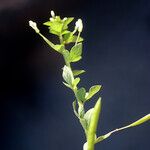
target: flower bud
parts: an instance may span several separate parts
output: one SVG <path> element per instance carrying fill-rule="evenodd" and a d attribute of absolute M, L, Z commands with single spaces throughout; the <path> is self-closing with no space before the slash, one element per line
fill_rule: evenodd
<path fill-rule="evenodd" d="M 37 25 L 36 22 L 34 22 L 30 20 L 29 22 L 29 26 L 33 28 L 37 34 L 38 33 L 40 32 L 38 28 L 37 29 Z"/>
<path fill-rule="evenodd" d="M 55 18 L 55 14 L 53 10 L 52 9 L 51 14 L 52 18 Z"/>
<path fill-rule="evenodd" d="M 54 20 L 54 18 L 51 17 L 50 20 L 52 23 Z"/>
<path fill-rule="evenodd" d="M 83 28 L 83 24 L 81 19 L 78 19 L 76 23 L 75 24 L 75 29 L 79 30 L 78 31 L 78 32 L 82 32 Z"/>
<path fill-rule="evenodd" d="M 66 21 L 67 19 L 67 17 L 65 17 L 64 16 L 63 21 Z"/>

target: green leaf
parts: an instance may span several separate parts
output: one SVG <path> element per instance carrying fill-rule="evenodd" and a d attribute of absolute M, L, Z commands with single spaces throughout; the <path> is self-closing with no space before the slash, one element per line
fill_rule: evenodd
<path fill-rule="evenodd" d="M 61 53 L 62 50 L 64 50 L 64 46 L 62 45 L 57 44 L 53 46 L 53 49 Z"/>
<path fill-rule="evenodd" d="M 63 68 L 63 74 L 62 75 L 64 80 L 72 87 L 72 84 L 74 80 L 73 74 L 71 70 L 68 66 L 65 65 Z"/>
<path fill-rule="evenodd" d="M 73 43 L 75 43 L 77 39 L 77 36 L 76 35 L 72 35 L 72 32 L 69 33 L 64 35 L 64 40 L 66 44 Z M 78 39 L 78 42 L 82 42 L 83 40 L 82 36 L 81 38 L 80 36 Z"/>
<path fill-rule="evenodd" d="M 82 50 L 82 43 L 80 43 L 76 45 L 71 48 L 70 55 L 70 60 L 71 62 L 75 62 L 81 59 L 82 57 L 81 58 Z"/>
<path fill-rule="evenodd" d="M 70 31 L 66 30 L 65 29 L 62 33 L 62 35 L 64 35 L 70 33 Z"/>
<path fill-rule="evenodd" d="M 64 48 L 64 46 L 60 45 L 56 45 L 54 44 L 43 35 L 40 33 L 38 33 L 49 46 L 58 52 L 61 52 Z"/>
<path fill-rule="evenodd" d="M 63 83 L 64 85 L 69 88 L 72 89 L 72 87 L 68 84 L 64 82 Z"/>
<path fill-rule="evenodd" d="M 46 26 L 51 26 L 52 24 L 52 22 L 50 21 L 48 21 L 44 23 L 42 24 Z"/>
<path fill-rule="evenodd" d="M 75 18 L 72 17 L 67 18 L 64 22 L 63 20 L 63 30 L 67 29 L 68 28 L 68 24 L 70 24 L 73 20 Z"/>
<path fill-rule="evenodd" d="M 92 97 L 100 90 L 101 86 L 102 85 L 95 85 L 90 88 L 88 93 L 86 97 L 86 100 L 90 99 Z"/>
<path fill-rule="evenodd" d="M 88 149 L 92 149 L 93 150 L 94 148 L 95 140 L 95 136 L 98 124 L 99 117 L 101 110 L 101 99 L 99 98 L 96 103 L 94 107 L 93 114 L 92 112 L 91 120 L 89 125 L 87 137 Z"/>
<path fill-rule="evenodd" d="M 113 134 L 113 133 L 124 130 L 128 128 L 134 127 L 144 123 L 145 122 L 149 120 L 150 120 L 150 114 L 147 115 L 136 121 L 126 126 L 119 128 L 116 129 L 111 131 L 108 133 L 99 137 L 95 140 L 95 144 L 102 141 L 103 140 L 107 138 Z"/>
<path fill-rule="evenodd" d="M 71 62 L 76 62 L 82 59 L 82 56 L 77 56 L 77 57 L 72 59 L 71 57 L 70 60 L 71 58 Z"/>
<path fill-rule="evenodd" d="M 149 120 L 150 120 L 150 114 L 149 114 L 145 116 L 140 119 L 129 125 L 131 127 L 137 126 Z"/>
<path fill-rule="evenodd" d="M 81 75 L 79 74 L 85 73 L 85 70 L 73 70 L 73 75 L 76 76 Z"/>
<path fill-rule="evenodd" d="M 85 114 L 84 117 L 87 123 L 87 127 L 88 129 L 91 119 L 91 117 L 93 113 L 94 108 L 89 109 Z"/>
<path fill-rule="evenodd" d="M 61 33 L 63 27 L 63 23 L 61 22 L 55 22 L 55 21 L 51 24 L 50 29 L 55 31 L 59 33 Z"/>
<path fill-rule="evenodd" d="M 78 84 L 80 82 L 80 78 L 78 77 L 79 78 L 75 78 L 73 82 L 73 87 L 75 88 Z"/>
<path fill-rule="evenodd" d="M 77 117 L 79 117 L 79 116 L 76 110 L 76 100 L 75 102 L 74 100 L 72 104 L 74 112 Z"/>
<path fill-rule="evenodd" d="M 49 29 L 49 33 L 51 33 L 58 36 L 60 35 L 60 33 L 56 31 L 51 29 L 50 27 Z"/>
<path fill-rule="evenodd" d="M 78 100 L 84 102 L 85 100 L 85 96 L 86 92 L 85 88 L 79 88 L 81 89 L 77 90 L 77 94 L 76 92 Z"/>
<path fill-rule="evenodd" d="M 62 52 L 65 60 L 68 62 L 70 62 L 70 54 L 68 50 L 63 50 Z"/>

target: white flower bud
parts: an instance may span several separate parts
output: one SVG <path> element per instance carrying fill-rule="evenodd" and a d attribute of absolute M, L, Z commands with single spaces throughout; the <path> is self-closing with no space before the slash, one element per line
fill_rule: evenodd
<path fill-rule="evenodd" d="M 33 28 L 37 34 L 38 33 L 40 32 L 38 28 L 37 29 L 37 25 L 36 22 L 34 22 L 30 20 L 29 22 L 29 26 Z"/>
<path fill-rule="evenodd" d="M 67 17 L 63 18 L 63 21 L 66 21 L 67 19 Z"/>
<path fill-rule="evenodd" d="M 75 29 L 79 30 L 78 31 L 78 32 L 82 32 L 83 28 L 83 24 L 81 19 L 78 19 L 76 23 L 75 24 Z"/>
<path fill-rule="evenodd" d="M 55 19 L 51 17 L 50 20 L 51 21 L 53 22 L 54 20 Z"/>
<path fill-rule="evenodd" d="M 55 14 L 53 10 L 51 11 L 51 15 L 54 19 L 55 18 Z"/>

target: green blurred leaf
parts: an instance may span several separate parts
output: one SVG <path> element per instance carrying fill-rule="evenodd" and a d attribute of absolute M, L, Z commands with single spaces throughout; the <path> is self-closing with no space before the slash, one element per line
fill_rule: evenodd
<path fill-rule="evenodd" d="M 92 97 L 100 90 L 101 86 L 102 85 L 95 85 L 90 88 L 88 93 L 86 97 L 86 100 L 90 99 Z"/>
<path fill-rule="evenodd" d="M 72 87 L 68 84 L 64 82 L 63 83 L 64 85 L 69 88 L 72 89 Z"/>
<path fill-rule="evenodd" d="M 68 31 L 68 33 L 64 35 L 64 40 L 66 44 L 73 43 L 75 43 L 77 39 L 77 36 L 76 35 L 72 35 L 72 32 L 69 33 Z M 83 38 L 81 37 L 79 37 L 78 42 L 82 42 L 83 40 Z"/>
<path fill-rule="evenodd" d="M 76 87 L 80 81 L 80 80 L 79 76 L 78 78 L 75 78 L 73 82 L 73 87 Z"/>
<path fill-rule="evenodd" d="M 66 30 L 64 30 L 64 32 L 63 30 L 61 34 L 64 35 L 70 33 L 70 31 Z"/>
<path fill-rule="evenodd" d="M 79 88 L 81 89 L 77 90 L 77 94 L 76 92 L 78 100 L 84 102 L 85 98 L 86 91 L 85 88 Z"/>
<path fill-rule="evenodd" d="M 85 70 L 73 70 L 73 75 L 76 76 L 80 75 L 81 74 L 85 73 Z"/>
<path fill-rule="evenodd" d="M 67 62 L 70 62 L 70 54 L 68 50 L 63 50 L 62 52 L 64 57 Z"/>
<path fill-rule="evenodd" d="M 96 103 L 94 107 L 94 108 L 91 118 L 90 123 L 88 128 L 87 141 L 89 150 L 90 149 L 92 149 L 95 143 L 95 138 L 96 136 L 95 135 L 97 131 L 97 128 L 100 114 L 101 110 L 101 98 L 99 98 Z"/>
<path fill-rule="evenodd" d="M 63 68 L 63 74 L 62 75 L 64 80 L 72 87 L 72 84 L 74 80 L 73 74 L 71 70 L 68 66 L 65 65 Z"/>
<path fill-rule="evenodd" d="M 131 127 L 137 126 L 144 123 L 145 122 L 149 120 L 150 120 L 150 114 L 147 115 L 136 121 L 129 125 Z"/>
<path fill-rule="evenodd" d="M 71 62 L 75 62 L 81 59 L 82 57 L 81 58 L 82 50 L 82 43 L 80 43 L 76 45 L 71 48 L 70 53 L 70 60 Z"/>
<path fill-rule="evenodd" d="M 76 100 L 75 102 L 74 100 L 72 104 L 74 112 L 77 117 L 79 117 L 79 116 L 76 110 Z"/>
<path fill-rule="evenodd" d="M 63 30 L 67 29 L 69 24 L 73 21 L 74 18 L 73 17 L 69 17 L 64 21 L 63 22 Z"/>
<path fill-rule="evenodd" d="M 126 126 L 119 128 L 116 129 L 111 131 L 108 133 L 99 137 L 95 140 L 95 144 L 102 141 L 103 140 L 107 138 L 113 134 L 113 133 L 121 131 L 129 128 L 137 126 L 144 123 L 145 122 L 149 120 L 150 120 L 150 114 L 147 115 L 136 121 Z"/>
<path fill-rule="evenodd" d="M 87 127 L 88 129 L 91 119 L 91 118 L 94 108 L 89 109 L 85 114 L 84 117 L 87 123 Z"/>

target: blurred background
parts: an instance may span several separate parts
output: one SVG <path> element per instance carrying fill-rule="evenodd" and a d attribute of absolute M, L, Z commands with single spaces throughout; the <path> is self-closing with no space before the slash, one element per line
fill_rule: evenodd
<path fill-rule="evenodd" d="M 79 124 L 72 111 L 72 93 L 62 84 L 61 69 L 64 63 L 62 57 L 50 49 L 41 39 L 28 25 L 29 20 L 36 21 L 43 34 L 49 37 L 47 28 L 41 25 L 49 19 L 51 10 L 55 11 L 57 15 L 61 15 L 62 17 L 71 16 L 75 17 L 75 19 L 82 18 L 84 25 L 84 31 L 82 35 L 85 38 L 83 60 L 73 67 L 85 69 L 88 72 L 82 76 L 82 83 L 87 89 L 94 84 L 100 84 L 103 86 L 101 91 L 102 101 L 102 111 L 98 131 L 99 135 L 104 134 L 113 129 L 123 126 L 136 120 L 150 112 L 150 16 L 150 1 L 148 0 L 90 0 L 83 1 L 67 0 L 1 0 L 0 3 L 0 137 L 1 135 L 0 146 L 0 150 L 81 150 L 85 139 L 82 129 Z M 149 121 L 141 126 L 118 133 L 100 144 L 96 145 L 96 149 L 107 150 L 149 150 L 150 128 Z M 95 97 L 94 103 L 97 97 Z"/>

